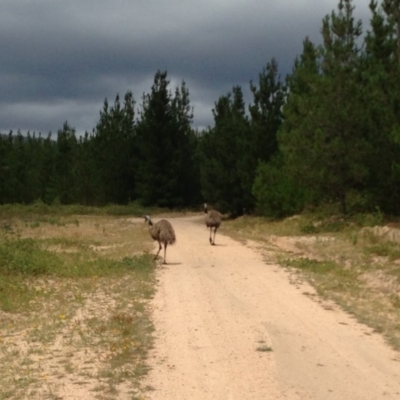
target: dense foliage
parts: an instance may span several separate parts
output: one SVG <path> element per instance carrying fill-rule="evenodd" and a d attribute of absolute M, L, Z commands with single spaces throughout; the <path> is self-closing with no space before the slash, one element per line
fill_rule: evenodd
<path fill-rule="evenodd" d="M 282 81 L 278 72 L 278 63 L 274 58 L 262 69 L 257 83 L 250 82 L 251 104 L 245 104 L 242 88 L 238 85 L 217 100 L 213 109 L 214 125 L 197 133 L 192 129 L 193 111 L 185 82 L 171 90 L 166 72 L 157 71 L 150 93 L 144 95 L 136 118 L 134 94 L 128 90 L 121 104 L 118 94 L 111 108 L 106 98 L 98 123 L 92 132 L 78 138 L 73 128 L 66 122 L 55 139 L 29 133 L 25 136 L 11 133 L 0 137 L 0 203 L 30 203 L 39 199 L 46 203 L 98 205 L 111 203 L 124 204 L 135 200 L 147 205 L 175 208 L 196 205 L 205 201 L 232 215 L 239 215 L 247 211 L 278 217 L 301 211 L 304 207 L 328 202 L 338 204 L 342 212 L 379 210 L 396 215 L 400 214 L 400 74 L 400 0 L 370 0 L 371 20 L 370 29 L 363 34 L 361 22 L 355 19 L 352 0 L 339 0 L 338 7 L 322 19 L 320 46 L 305 38 L 302 52 L 295 60 L 292 72 Z"/>
<path fill-rule="evenodd" d="M 172 207 L 188 206 L 201 201 L 200 194 L 198 166 L 196 162 L 196 137 L 191 127 L 192 115 L 188 91 L 184 82 L 172 95 L 170 91 L 166 72 L 157 71 L 151 93 L 143 96 L 143 103 L 139 118 L 135 120 L 135 101 L 132 92 L 127 91 L 122 104 L 118 94 L 112 107 L 105 98 L 99 121 L 91 133 L 86 132 L 83 137 L 78 138 L 74 129 L 66 122 L 62 129 L 58 131 L 56 140 L 52 140 L 50 133 L 46 139 L 28 132 L 26 137 L 19 133 L 0 136 L 0 203 L 30 203 L 37 200 L 50 204 L 56 202 L 64 204 L 104 205 L 112 203 L 125 204 L 137 199 L 146 205 Z"/>

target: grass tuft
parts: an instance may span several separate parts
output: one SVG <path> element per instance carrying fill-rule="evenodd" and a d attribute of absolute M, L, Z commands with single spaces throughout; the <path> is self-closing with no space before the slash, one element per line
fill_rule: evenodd
<path fill-rule="evenodd" d="M 34 276 L 51 273 L 62 269 L 63 265 L 63 261 L 55 254 L 41 249 L 37 241 L 30 238 L 28 239 L 20 239 L 14 240 L 6 239 L 0 242 L 0 274 L 4 276 L 15 275 L 29 275 Z"/>
<path fill-rule="evenodd" d="M 258 347 L 257 348 L 256 350 L 260 352 L 271 352 L 273 351 L 272 347 L 266 345 L 262 345 Z"/>
<path fill-rule="evenodd" d="M 35 398 L 33 393 L 40 393 L 41 398 L 57 398 L 57 382 L 61 379 L 66 382 L 92 387 L 93 392 L 102 392 L 102 398 L 118 398 L 122 384 L 124 391 L 129 386 L 136 393 L 141 393 L 140 378 L 147 372 L 146 355 L 152 344 L 152 326 L 147 302 L 154 295 L 155 265 L 147 250 L 152 245 L 147 230 L 130 219 L 107 215 L 105 210 L 94 210 L 88 215 L 74 215 L 71 208 L 51 207 L 41 203 L 27 208 L 0 206 L 0 315 L 2 322 L 0 329 L 0 360 L 3 372 L 0 377 L 0 387 L 7 387 L 10 391 L 0 393 L 0 398 Z"/>

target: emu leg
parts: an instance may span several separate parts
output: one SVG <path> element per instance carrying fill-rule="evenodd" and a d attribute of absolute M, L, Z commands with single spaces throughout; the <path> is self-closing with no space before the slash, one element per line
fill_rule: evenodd
<path fill-rule="evenodd" d="M 215 245 L 215 239 L 217 228 L 214 228 L 214 232 L 213 243 L 211 244 Z"/>
<path fill-rule="evenodd" d="M 212 227 L 210 227 L 210 235 L 209 240 L 210 244 L 213 244 L 212 239 Z"/>
<path fill-rule="evenodd" d="M 157 253 L 154 258 L 156 260 L 160 251 L 162 247 L 161 243 L 159 242 L 158 241 L 159 245 L 159 249 Z"/>
<path fill-rule="evenodd" d="M 167 243 L 164 243 L 164 259 L 163 264 L 167 264 L 166 257 Z"/>

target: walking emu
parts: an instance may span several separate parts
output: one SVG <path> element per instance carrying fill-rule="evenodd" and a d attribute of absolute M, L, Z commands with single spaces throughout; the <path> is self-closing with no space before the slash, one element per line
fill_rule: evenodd
<path fill-rule="evenodd" d="M 156 259 L 162 247 L 162 244 L 164 244 L 164 259 L 163 264 L 167 264 L 166 259 L 166 252 L 168 244 L 172 245 L 176 242 L 176 238 L 174 230 L 170 222 L 164 219 L 154 224 L 153 223 L 149 215 L 145 215 L 145 220 L 149 225 L 149 231 L 152 238 L 157 241 L 159 245 L 159 249 L 157 253 L 153 259 Z"/>
<path fill-rule="evenodd" d="M 216 232 L 219 227 L 221 224 L 221 215 L 218 211 L 214 210 L 212 210 L 208 211 L 208 207 L 206 203 L 204 205 L 205 219 L 205 223 L 207 228 L 210 228 L 210 234 L 209 241 L 211 245 L 215 245 L 215 240 Z M 214 236 L 212 240 L 212 231 L 214 228 Z"/>

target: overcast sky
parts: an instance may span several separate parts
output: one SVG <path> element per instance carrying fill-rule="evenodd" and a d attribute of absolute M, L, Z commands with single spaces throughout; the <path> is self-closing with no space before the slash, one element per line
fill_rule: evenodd
<path fill-rule="evenodd" d="M 295 57 L 301 52 L 303 39 L 307 36 L 315 43 L 321 43 L 320 29 L 323 17 L 337 7 L 337 0 L 0 0 L 0 132 L 16 131 L 57 132 L 66 120 L 79 134 L 96 126 L 105 97 L 112 104 L 118 92 L 122 97 L 130 89 L 133 93 L 137 104 L 141 104 L 142 93 L 149 93 L 156 70 L 167 71 L 173 91 L 184 79 L 189 90 L 191 103 L 194 108 L 194 127 L 202 128 L 213 124 L 212 109 L 219 97 L 228 93 L 234 85 L 240 85 L 246 94 L 251 79 L 257 84 L 259 73 L 272 57 L 277 59 L 282 77 L 291 71 Z M 368 22 L 370 15 L 368 7 L 369 0 L 354 0 L 356 18 Z"/>

